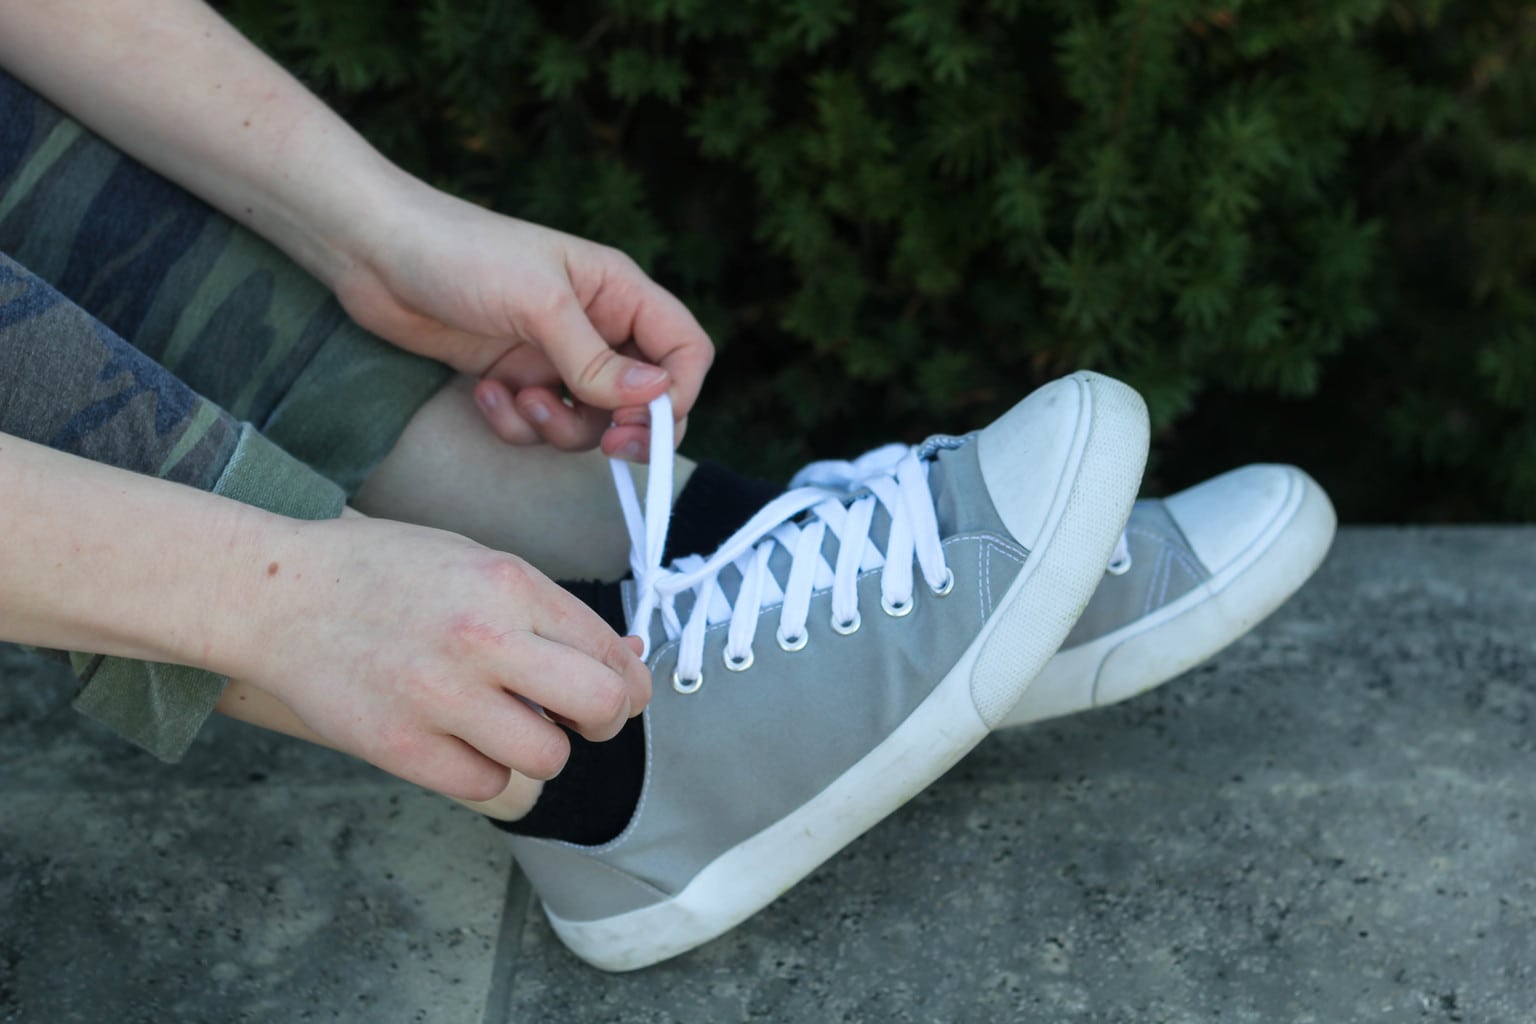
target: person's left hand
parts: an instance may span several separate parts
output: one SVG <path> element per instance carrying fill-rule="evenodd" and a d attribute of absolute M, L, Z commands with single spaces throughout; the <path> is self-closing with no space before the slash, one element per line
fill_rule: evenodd
<path fill-rule="evenodd" d="M 687 308 L 618 250 L 485 210 L 411 180 L 333 285 L 344 308 L 363 327 L 397 345 L 479 378 L 475 396 L 493 431 L 510 443 L 548 443 L 568 451 L 600 446 L 610 456 L 642 460 L 650 442 L 646 403 L 669 390 L 681 431 L 713 358 L 713 345 Z M 562 382 L 571 395 L 570 405 L 559 394 Z"/>

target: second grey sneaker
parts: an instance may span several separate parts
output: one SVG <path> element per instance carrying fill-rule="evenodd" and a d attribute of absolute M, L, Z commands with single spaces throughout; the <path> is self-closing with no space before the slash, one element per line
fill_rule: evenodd
<path fill-rule="evenodd" d="M 1333 508 L 1322 488 L 1304 472 L 1292 466 L 1260 464 L 1231 471 L 1164 499 L 1137 501 L 1108 572 L 1064 644 L 1005 719 L 1003 726 L 1021 725 L 1119 702 L 1158 686 L 1203 661 L 1248 632 L 1294 593 L 1317 569 L 1332 542 L 1336 523 Z"/>
<path fill-rule="evenodd" d="M 559 936 L 577 955 L 606 970 L 626 970 L 652 964 L 718 936 L 760 909 L 943 773 L 1004 719 L 1071 629 L 1103 573 L 1133 502 L 1146 454 L 1148 430 L 1144 405 L 1131 388 L 1086 372 L 1043 387 L 985 430 L 961 438 L 939 437 L 898 453 L 850 492 L 815 486 L 797 488 L 769 503 L 714 554 L 661 565 L 671 493 L 670 458 L 653 458 L 643 513 L 626 468 L 615 471 L 634 546 L 626 599 L 632 631 L 644 638 L 656 685 L 644 717 L 647 757 L 642 793 L 630 824 L 614 841 L 595 847 L 514 835 L 513 850 Z M 670 410 L 652 408 L 653 451 L 671 453 Z"/>

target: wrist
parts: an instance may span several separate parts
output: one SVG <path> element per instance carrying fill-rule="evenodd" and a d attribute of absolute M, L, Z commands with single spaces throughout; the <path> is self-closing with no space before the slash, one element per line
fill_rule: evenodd
<path fill-rule="evenodd" d="M 272 206 L 258 229 L 335 294 L 341 294 L 348 280 L 359 274 L 373 273 L 374 264 L 393 232 L 392 225 L 412 186 L 421 184 L 394 165 L 350 129 L 342 125 L 341 138 L 322 130 L 303 163 L 315 171 L 294 177 L 304 184 L 287 188 L 272 197 Z M 317 180 L 329 183 L 317 188 Z"/>
<path fill-rule="evenodd" d="M 221 501 L 207 536 L 218 539 L 217 549 L 204 549 L 199 566 L 182 574 L 184 583 L 171 610 L 156 627 L 157 635 L 168 649 L 165 660 L 201 668 L 234 678 L 246 678 L 259 671 L 265 649 L 281 634 L 274 629 L 278 607 L 271 581 L 279 572 L 292 573 L 299 560 L 294 539 L 304 523 L 233 501 Z"/>

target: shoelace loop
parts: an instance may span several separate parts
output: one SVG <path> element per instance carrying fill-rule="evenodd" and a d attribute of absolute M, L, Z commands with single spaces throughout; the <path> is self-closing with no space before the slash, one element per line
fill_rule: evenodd
<path fill-rule="evenodd" d="M 727 669 L 744 672 L 756 661 L 752 649 L 762 609 L 781 604 L 776 639 L 785 651 L 800 650 L 808 641 L 807 619 L 813 593 L 831 589 L 831 628 L 845 636 L 860 628 L 857 585 L 860 574 L 881 569 L 881 606 L 889 615 L 906 615 L 915 607 L 913 558 L 931 592 L 938 597 L 950 593 L 955 579 L 945 560 L 928 479 L 928 465 L 914 449 L 892 444 L 851 462 L 815 462 L 796 475 L 789 491 L 765 505 L 709 557 L 689 556 L 663 567 L 662 558 L 671 512 L 674 434 L 670 399 L 665 395 L 650 403 L 651 457 L 643 514 L 630 469 L 619 459 L 610 463 L 631 543 L 630 566 L 637 589 L 629 629 L 644 641 L 643 657 L 650 657 L 651 619 L 659 613 L 667 639 L 680 641 L 673 687 L 682 693 L 694 693 L 703 683 L 703 647 L 708 626 L 730 621 L 723 657 Z M 881 506 L 890 517 L 884 552 L 878 549 L 869 533 Z M 721 586 L 720 575 L 732 568 L 739 583 L 732 599 Z M 771 562 L 778 547 L 791 559 L 781 581 Z M 836 563 L 830 566 L 822 553 L 828 532 L 836 539 Z M 686 623 L 679 617 L 678 602 L 685 595 L 693 596 Z"/>

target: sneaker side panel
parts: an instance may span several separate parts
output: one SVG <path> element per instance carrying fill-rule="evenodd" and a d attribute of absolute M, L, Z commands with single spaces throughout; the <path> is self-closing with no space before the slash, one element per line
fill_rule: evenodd
<path fill-rule="evenodd" d="M 1317 570 L 1331 543 L 1336 527 L 1335 513 L 1324 491 L 1303 472 L 1292 467 L 1262 467 L 1285 472 L 1290 486 L 1269 515 L 1252 525 L 1246 546 L 1195 588 L 1114 628 L 1105 628 L 1058 653 L 1003 722 L 1004 727 L 1023 725 L 1124 700 L 1156 687 L 1208 659 L 1253 628 L 1289 598 Z M 1124 615 L 1105 613 L 1100 626 Z M 1101 585 L 1114 586 L 1111 577 Z"/>

